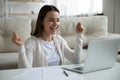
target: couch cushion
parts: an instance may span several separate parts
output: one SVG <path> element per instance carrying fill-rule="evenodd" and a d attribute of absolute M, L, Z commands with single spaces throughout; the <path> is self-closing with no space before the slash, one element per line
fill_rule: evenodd
<path fill-rule="evenodd" d="M 30 36 L 31 30 L 31 19 L 26 17 L 11 17 L 9 18 L 0 18 L 0 52 L 12 52 L 17 51 L 17 47 L 11 40 L 13 31 L 14 32 L 15 32 L 19 34 L 23 40 L 24 41 Z"/>
<path fill-rule="evenodd" d="M 61 18 L 61 20 L 59 34 L 61 34 L 68 42 L 68 46 L 69 44 L 71 48 L 74 48 L 75 40 L 75 27 L 78 22 L 82 22 L 81 23 L 85 28 L 85 30 L 83 34 L 84 34 L 83 39 L 83 46 L 89 45 L 88 44 L 91 39 L 105 38 L 104 37 L 108 35 L 107 28 L 108 28 L 108 24 L 107 17 L 105 16 L 92 16 L 90 17 L 67 17 L 63 18 L 65 17 Z"/>
<path fill-rule="evenodd" d="M 5 69 L 13 69 L 17 68 L 18 64 L 18 53 L 16 52 L 12 53 L 7 53 L 3 54 L 5 53 L 0 53 L 0 70 Z"/>

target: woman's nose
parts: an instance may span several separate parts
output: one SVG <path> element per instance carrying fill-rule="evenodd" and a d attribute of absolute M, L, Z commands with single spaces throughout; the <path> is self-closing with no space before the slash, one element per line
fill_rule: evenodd
<path fill-rule="evenodd" d="M 54 24 L 55 26 L 59 25 L 59 22 L 54 22 Z"/>

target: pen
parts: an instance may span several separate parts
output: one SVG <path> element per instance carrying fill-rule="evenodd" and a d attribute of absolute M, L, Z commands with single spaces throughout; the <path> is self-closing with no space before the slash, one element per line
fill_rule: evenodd
<path fill-rule="evenodd" d="M 62 72 L 67 76 L 68 76 L 67 72 L 65 71 Z"/>

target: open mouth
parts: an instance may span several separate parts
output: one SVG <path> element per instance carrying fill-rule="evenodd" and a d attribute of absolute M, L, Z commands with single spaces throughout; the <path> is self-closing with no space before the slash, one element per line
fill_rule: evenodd
<path fill-rule="evenodd" d="M 55 31 L 58 29 L 57 27 L 53 28 L 52 26 L 50 29 L 50 30 Z"/>

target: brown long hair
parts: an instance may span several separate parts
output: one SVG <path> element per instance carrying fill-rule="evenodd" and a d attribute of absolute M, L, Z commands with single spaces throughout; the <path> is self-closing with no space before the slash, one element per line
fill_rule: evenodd
<path fill-rule="evenodd" d="M 49 11 L 55 11 L 59 13 L 59 11 L 55 6 L 51 5 L 44 5 L 39 12 L 38 17 L 36 23 L 35 29 L 32 35 L 31 33 L 31 35 L 36 37 L 40 37 L 44 31 L 44 26 L 42 25 L 42 21 L 43 22 L 46 15 Z"/>

